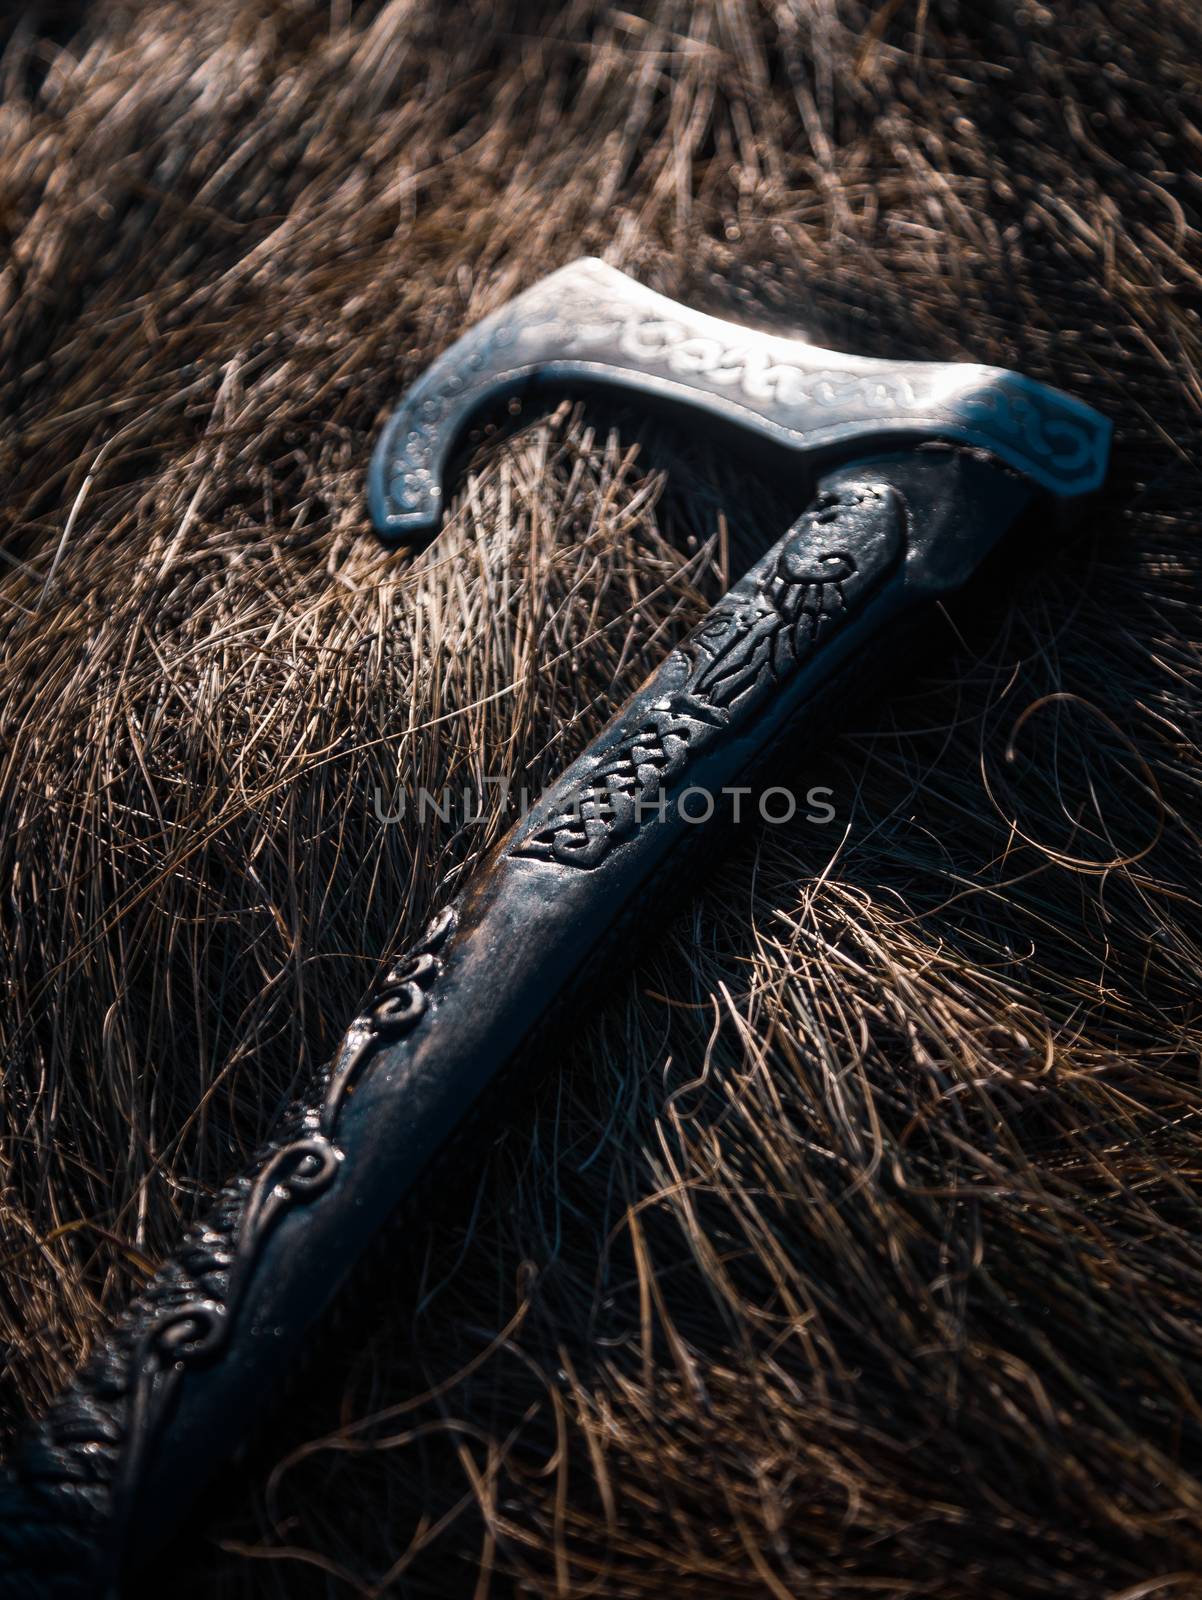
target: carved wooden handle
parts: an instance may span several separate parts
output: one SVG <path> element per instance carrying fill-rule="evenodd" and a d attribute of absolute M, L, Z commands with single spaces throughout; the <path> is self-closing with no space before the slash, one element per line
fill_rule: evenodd
<path fill-rule="evenodd" d="M 523 1049 L 554 1003 L 591 975 L 616 930 L 638 920 L 654 929 L 650 893 L 706 830 L 689 791 L 715 795 L 753 768 L 788 730 L 821 725 L 831 701 L 894 628 L 960 582 L 1033 498 L 1032 486 L 994 463 L 948 449 L 886 458 L 827 476 L 810 508 L 659 668 L 484 863 L 472 883 L 390 970 L 311 1091 L 293 1104 L 249 1170 L 229 1183 L 33 1432 L 0 1493 L 0 1596 L 96 1595 L 167 1533 L 223 1457 L 234 1449 L 298 1344 L 369 1240 Z"/>

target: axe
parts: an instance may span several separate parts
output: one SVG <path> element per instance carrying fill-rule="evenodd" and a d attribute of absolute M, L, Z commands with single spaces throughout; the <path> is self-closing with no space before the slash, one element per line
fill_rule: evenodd
<path fill-rule="evenodd" d="M 416 545 L 438 530 L 452 453 L 471 418 L 504 396 L 552 387 L 611 387 L 643 401 L 669 402 L 792 451 L 808 501 L 797 520 L 668 657 L 483 861 L 470 883 L 390 966 L 317 1080 L 290 1105 L 250 1167 L 227 1184 L 19 1448 L 0 1486 L 0 1597 L 101 1597 L 153 1551 L 220 1464 L 242 1444 L 276 1384 L 363 1249 L 420 1180 L 461 1160 L 473 1122 L 503 1114 L 509 1067 L 647 915 L 648 904 L 709 839 L 713 800 L 763 764 L 783 738 L 814 738 L 868 664 L 879 667 L 940 601 L 962 588 L 1011 527 L 1036 505 L 1067 506 L 1100 486 L 1106 470 L 1110 424 L 1077 400 L 1009 371 L 974 364 L 883 360 L 845 354 L 696 313 L 641 286 L 600 260 L 579 259 L 481 320 L 430 365 L 386 424 L 369 470 L 370 515 L 384 540 Z"/>

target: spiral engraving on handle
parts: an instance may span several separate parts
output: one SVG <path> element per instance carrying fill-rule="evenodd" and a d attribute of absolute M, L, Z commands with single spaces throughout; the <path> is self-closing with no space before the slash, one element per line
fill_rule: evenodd
<path fill-rule="evenodd" d="M 407 1036 L 428 1015 L 432 990 L 443 968 L 441 953 L 455 926 L 457 916 L 451 907 L 437 917 L 405 956 L 393 964 L 345 1035 L 332 1063 L 321 1073 L 312 1091 L 293 1101 L 273 1137 L 244 1174 L 223 1187 L 207 1217 L 187 1229 L 180 1248 L 130 1304 L 111 1335 L 94 1352 L 27 1441 L 14 1471 L 21 1488 L 45 1513 L 45 1525 L 56 1530 L 46 1558 L 97 1587 L 114 1580 L 119 1569 L 129 1517 L 155 1441 L 189 1372 L 219 1361 L 228 1346 L 263 1247 L 284 1216 L 301 1206 L 317 1203 L 337 1180 L 344 1159 L 336 1141 L 341 1110 L 377 1051 Z M 0 1482 L 0 1513 L 8 1492 Z"/>

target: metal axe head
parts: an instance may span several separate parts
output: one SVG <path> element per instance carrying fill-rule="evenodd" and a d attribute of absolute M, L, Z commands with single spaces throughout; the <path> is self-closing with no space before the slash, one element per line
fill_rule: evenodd
<path fill-rule="evenodd" d="M 600 385 L 695 407 L 710 417 L 826 461 L 846 461 L 918 439 L 943 439 L 985 450 L 1057 497 L 1068 499 L 1096 490 L 1105 476 L 1111 428 L 1107 420 L 1088 406 L 1055 389 L 1008 370 L 963 362 L 898 361 L 846 354 L 693 311 L 643 286 L 597 258 L 581 258 L 549 276 L 480 321 L 431 364 L 389 419 L 376 448 L 369 473 L 369 510 L 378 533 L 390 542 L 420 543 L 437 531 L 444 503 L 445 471 L 455 444 L 473 414 L 504 397 L 543 385 Z"/>

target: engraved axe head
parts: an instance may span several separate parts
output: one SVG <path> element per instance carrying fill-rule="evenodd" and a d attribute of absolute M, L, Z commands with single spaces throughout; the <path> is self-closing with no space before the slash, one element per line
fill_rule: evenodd
<path fill-rule="evenodd" d="M 1055 389 L 1008 370 L 964 362 L 898 361 L 846 354 L 693 311 L 637 283 L 596 258 L 582 258 L 557 271 L 484 318 L 440 355 L 411 388 L 382 431 L 369 472 L 369 507 L 376 530 L 389 542 L 421 543 L 435 533 L 442 515 L 448 459 L 472 416 L 501 398 L 542 386 L 603 386 L 695 407 L 709 417 L 828 462 L 844 462 L 907 442 L 937 438 L 985 450 L 1058 498 L 1078 497 L 1099 487 L 1105 474 L 1111 428 L 1107 420 L 1088 406 Z"/>

